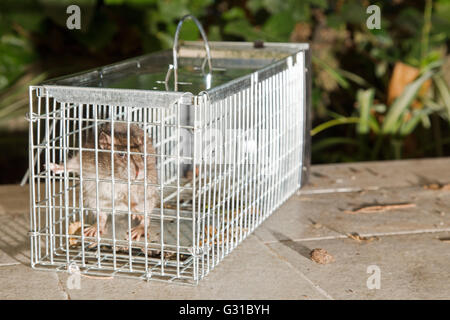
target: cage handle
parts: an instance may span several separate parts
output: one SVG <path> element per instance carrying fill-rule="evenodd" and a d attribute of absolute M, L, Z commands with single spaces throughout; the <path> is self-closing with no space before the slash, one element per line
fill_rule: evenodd
<path fill-rule="evenodd" d="M 205 45 L 206 55 L 205 61 L 202 64 L 202 70 L 204 69 L 205 63 L 207 59 L 209 69 L 208 78 L 209 83 L 211 78 L 210 74 L 212 71 L 212 65 L 211 60 L 210 49 L 206 34 L 201 24 L 198 19 L 194 16 L 190 14 L 183 16 L 179 22 L 177 26 L 174 38 L 173 51 L 173 65 L 169 66 L 169 69 L 166 78 L 166 85 L 170 76 L 171 69 L 175 70 L 174 71 L 174 87 L 176 92 L 178 89 L 178 56 L 177 58 L 178 52 L 178 47 L 179 35 L 182 25 L 184 21 L 190 19 L 194 21 L 198 28 L 200 32 L 203 39 Z"/>

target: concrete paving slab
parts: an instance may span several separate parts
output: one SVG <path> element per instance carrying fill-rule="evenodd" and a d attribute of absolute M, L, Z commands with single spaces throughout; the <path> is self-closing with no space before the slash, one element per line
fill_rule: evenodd
<path fill-rule="evenodd" d="M 0 216 L 5 214 L 9 215 L 13 215 L 27 213 L 29 212 L 29 184 L 22 187 L 18 185 L 0 185 Z"/>
<path fill-rule="evenodd" d="M 324 299 L 323 295 L 298 273 L 298 271 L 277 258 L 268 248 L 253 236 L 250 236 L 227 257 L 204 279 L 196 286 L 184 286 L 154 282 L 145 282 L 129 279 L 100 280 L 81 277 L 80 290 L 66 290 L 71 299 L 182 299 Z M 62 284 L 66 285 L 67 273 L 58 274 Z"/>
<path fill-rule="evenodd" d="M 0 267 L 0 299 L 19 299 L 23 300 L 34 299 L 67 299 L 67 296 L 62 287 L 57 276 L 54 272 L 46 272 L 33 270 L 30 266 L 21 265 L 7 266 Z"/>
<path fill-rule="evenodd" d="M 21 263 L 19 262 L 8 254 L 1 250 L 0 251 L 0 267 L 7 266 L 16 265 Z"/>
<path fill-rule="evenodd" d="M 80 290 L 66 288 L 67 273 L 35 271 L 28 266 L 30 260 L 28 232 L 29 226 L 28 187 L 0 186 L 0 299 L 100 299 L 328 299 L 390 299 L 394 298 L 419 299 L 450 299 L 449 258 L 448 241 L 441 241 L 437 238 L 450 238 L 450 221 L 450 191 L 423 189 L 424 185 L 432 183 L 450 184 L 450 159 L 436 159 L 312 166 L 311 184 L 303 189 L 300 196 L 293 196 L 259 228 L 222 262 L 196 287 L 174 285 L 125 279 L 101 280 L 82 277 Z M 380 212 L 352 214 L 345 213 L 367 205 L 411 203 L 416 207 Z M 329 265 L 318 265 L 309 259 L 310 250 L 317 247 L 324 248 L 335 256 L 336 262 Z M 381 290 L 369 290 L 366 285 L 368 265 L 378 265 L 381 271 Z M 345 236 L 353 231 L 363 235 L 378 235 L 378 240 L 360 243 Z"/>
<path fill-rule="evenodd" d="M 420 187 L 385 189 L 374 191 L 343 193 L 336 193 L 324 195 L 303 195 L 291 197 L 286 204 L 265 221 L 256 233 L 262 241 L 296 240 L 315 238 L 327 238 L 344 236 L 348 233 L 371 234 L 398 233 L 410 232 L 450 230 L 450 191 L 440 190 L 427 190 Z M 346 213 L 362 207 L 387 204 L 411 204 L 415 207 L 377 212 L 352 214 Z M 313 222 L 320 224 L 314 226 Z"/>
<path fill-rule="evenodd" d="M 341 234 L 326 227 L 317 228 L 314 224 L 317 220 L 316 216 L 318 211 L 311 199 L 311 197 L 306 198 L 306 196 L 294 196 L 289 199 L 275 212 L 269 217 L 255 230 L 255 234 L 261 239 L 265 241 L 276 241 L 290 239 L 321 238 L 328 237 L 337 237 Z"/>
<path fill-rule="evenodd" d="M 431 183 L 438 183 L 443 184 L 450 183 L 450 158 L 436 158 L 434 159 L 420 159 L 396 161 L 366 162 L 338 164 L 316 165 L 312 166 L 311 173 L 310 182 L 301 192 L 306 193 L 331 190 L 342 191 L 354 189 L 388 188 L 401 187 L 420 186 Z"/>
<path fill-rule="evenodd" d="M 27 265 L 30 263 L 30 254 L 29 239 L 27 235 L 29 230 L 29 226 L 28 219 L 23 215 L 13 215 L 9 216 L 0 216 L 0 252 L 3 252 L 7 261 L 12 261 L 21 263 Z M 0 264 L 3 261 L 0 253 Z"/>
<path fill-rule="evenodd" d="M 450 260 L 450 243 L 438 240 L 442 237 L 448 237 L 450 233 L 441 233 L 437 234 L 424 234 L 380 237 L 380 240 L 367 243 L 362 243 L 349 239 L 314 241 L 286 241 L 267 244 L 271 249 L 310 279 L 335 299 L 450 299 L 450 274 L 448 265 Z M 335 257 L 335 263 L 324 265 L 318 264 L 309 259 L 309 252 L 315 248 L 323 248 Z M 367 273 L 367 268 L 372 265 L 379 267 L 380 273 L 380 289 L 368 289 L 367 284 L 368 279 L 374 272 Z"/>

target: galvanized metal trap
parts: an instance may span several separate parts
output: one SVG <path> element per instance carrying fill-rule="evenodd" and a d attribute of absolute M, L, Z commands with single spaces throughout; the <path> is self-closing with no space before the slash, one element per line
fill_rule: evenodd
<path fill-rule="evenodd" d="M 301 186 L 307 180 L 310 154 L 309 120 L 310 95 L 309 44 L 265 43 L 208 42 L 197 20 L 204 41 L 178 43 L 179 27 L 188 16 L 182 19 L 177 30 L 174 49 L 155 53 L 74 75 L 59 78 L 30 88 L 29 132 L 30 136 L 30 213 L 31 263 L 34 268 L 66 271 L 76 265 L 79 272 L 96 275 L 109 275 L 187 283 L 197 283 Z M 131 235 L 140 230 L 140 239 Z M 133 144 L 137 136 L 141 143 Z"/>

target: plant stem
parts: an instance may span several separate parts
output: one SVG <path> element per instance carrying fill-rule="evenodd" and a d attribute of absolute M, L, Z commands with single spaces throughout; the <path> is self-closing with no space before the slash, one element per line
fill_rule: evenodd
<path fill-rule="evenodd" d="M 397 160 L 401 159 L 402 151 L 402 149 L 403 141 L 399 139 L 395 138 L 394 137 L 391 141 L 391 144 L 393 148 L 394 154 L 394 159 Z"/>
<path fill-rule="evenodd" d="M 310 134 L 313 136 L 326 129 L 337 125 L 347 124 L 354 123 L 358 123 L 360 118 L 356 117 L 341 117 L 343 118 L 334 119 L 321 124 L 312 129 Z"/>
<path fill-rule="evenodd" d="M 431 18 L 433 2 L 432 0 L 426 0 L 424 12 L 424 23 L 422 31 L 421 48 L 421 68 L 428 53 L 429 39 L 429 35 L 431 28 Z"/>
<path fill-rule="evenodd" d="M 436 141 L 435 147 L 437 156 L 442 157 L 443 155 L 442 137 L 441 134 L 439 119 L 437 115 L 438 114 L 432 114 L 431 117 L 434 140 Z"/>
<path fill-rule="evenodd" d="M 378 158 L 378 154 L 380 150 L 382 143 L 384 139 L 384 136 L 381 134 L 380 133 L 377 137 L 377 139 L 371 155 L 372 160 L 376 160 Z"/>

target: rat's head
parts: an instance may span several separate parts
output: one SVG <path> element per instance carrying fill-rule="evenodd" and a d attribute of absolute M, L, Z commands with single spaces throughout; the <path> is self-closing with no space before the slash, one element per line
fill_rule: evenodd
<path fill-rule="evenodd" d="M 129 140 L 130 177 L 132 180 L 136 179 L 144 173 L 144 158 L 143 154 L 144 131 L 135 124 L 130 124 L 129 132 L 126 123 L 115 123 L 112 131 L 112 124 L 108 123 L 103 125 L 100 132 L 98 141 L 100 149 L 106 150 L 110 150 L 114 149 L 114 164 L 115 172 L 119 177 L 126 178 L 128 177 L 128 142 Z M 107 156 L 111 157 L 110 153 L 106 153 Z M 140 154 L 132 154 L 134 153 L 142 153 Z"/>

